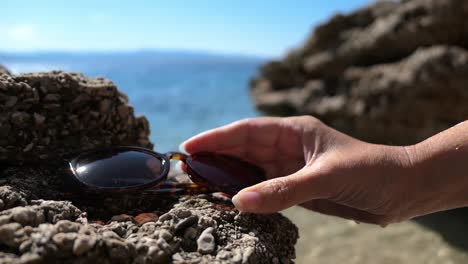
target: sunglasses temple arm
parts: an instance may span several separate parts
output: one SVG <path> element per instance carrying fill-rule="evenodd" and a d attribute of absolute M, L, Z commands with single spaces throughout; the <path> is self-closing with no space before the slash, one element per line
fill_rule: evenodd
<path fill-rule="evenodd" d="M 149 189 L 144 191 L 146 193 L 157 194 L 180 195 L 191 195 L 204 194 L 208 193 L 213 192 L 213 190 L 204 186 L 196 184 L 190 183 L 181 183 L 167 182 L 163 182 L 153 187 L 153 189 Z"/>

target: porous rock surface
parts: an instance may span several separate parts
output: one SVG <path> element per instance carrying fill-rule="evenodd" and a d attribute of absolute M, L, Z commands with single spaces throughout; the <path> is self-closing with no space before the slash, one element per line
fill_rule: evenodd
<path fill-rule="evenodd" d="M 298 237 L 297 228 L 286 218 L 278 214 L 268 215 L 240 214 L 229 201 L 216 196 L 202 195 L 191 197 L 168 197 L 142 194 L 108 197 L 92 195 L 67 196 L 63 191 L 61 179 L 64 173 L 59 169 L 40 166 L 29 168 L 11 166 L 3 170 L 2 185 L 0 189 L 0 263 L 291 263 L 294 258 L 294 245 Z"/>
<path fill-rule="evenodd" d="M 13 75 L 0 74 L 0 159 L 22 160 L 31 161 L 65 157 L 71 153 L 108 145 L 133 145 L 151 148 L 152 145 L 149 140 L 149 124 L 144 116 L 135 117 L 133 107 L 129 105 L 127 96 L 118 90 L 112 82 L 103 78 L 88 78 L 80 74 L 55 71 L 54 72 Z"/>
<path fill-rule="evenodd" d="M 251 91 L 258 109 L 268 114 L 283 115 L 312 114 L 332 126 L 359 138 L 372 142 L 402 144 L 415 143 L 468 118 L 466 103 L 468 99 L 468 33 L 468 2 L 455 0 L 406 0 L 400 1 L 380 1 L 346 15 L 338 14 L 322 25 L 318 26 L 302 47 L 292 51 L 282 59 L 264 64 L 259 75 L 251 83 Z"/>
<path fill-rule="evenodd" d="M 0 144 L 6 151 L 0 159 L 0 263 L 291 263 L 295 256 L 294 246 L 298 238 L 297 227 L 280 214 L 264 215 L 242 214 L 233 208 L 230 200 L 218 195 L 205 195 L 173 197 L 143 193 L 120 195 L 108 195 L 70 192 L 66 178 L 69 174 L 67 165 L 62 158 L 68 154 L 105 144 L 122 144 L 150 146 L 148 125 L 144 118 L 135 118 L 126 98 L 111 82 L 103 79 L 89 79 L 81 75 L 57 72 L 13 76 L 0 75 L 0 100 L 16 101 L 6 108 L 2 103 L 2 114 L 7 113 L 9 122 L 2 122 L 2 128 L 6 123 L 11 127 L 2 130 L 7 139 Z M 44 131 L 56 129 L 56 134 L 34 134 L 38 129 L 34 121 L 34 112 L 43 116 Z M 11 115 L 17 111 L 32 116 L 23 126 L 21 122 L 12 122 Z M 45 99 L 51 93 L 61 100 L 52 103 Z M 113 125 L 99 122 L 101 116 L 118 123 Z M 24 144 L 29 145 L 28 140 L 35 144 L 26 151 L 18 146 Z M 75 98 L 86 98 L 80 102 L 81 110 L 75 108 Z M 128 110 L 125 123 L 121 115 L 122 107 Z M 69 118 L 76 110 L 77 126 Z M 50 137 L 48 144 L 39 145 L 44 136 Z M 107 107 L 101 106 L 104 100 L 109 100 Z M 42 158 L 36 155 L 48 155 L 44 160 L 36 162 Z M 66 127 L 67 135 L 60 132 L 62 127 Z M 45 106 L 57 103 L 51 108 Z M 125 137 L 119 137 L 123 133 L 127 133 Z M 19 141 L 18 134 L 23 136 Z"/>

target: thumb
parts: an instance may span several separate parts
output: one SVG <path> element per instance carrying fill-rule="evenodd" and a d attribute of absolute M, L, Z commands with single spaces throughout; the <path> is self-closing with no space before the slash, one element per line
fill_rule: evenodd
<path fill-rule="evenodd" d="M 309 169 L 303 169 L 291 175 L 271 179 L 249 187 L 242 190 L 231 199 L 237 209 L 243 212 L 262 213 L 270 213 L 277 212 L 295 205 L 314 199 L 322 199 L 327 198 L 327 185 L 323 182 L 325 177 L 316 177 Z"/>

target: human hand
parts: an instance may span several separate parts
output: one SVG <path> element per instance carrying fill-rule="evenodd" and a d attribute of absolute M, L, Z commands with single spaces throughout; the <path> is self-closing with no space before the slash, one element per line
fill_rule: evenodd
<path fill-rule="evenodd" d="M 315 118 L 308 116 L 277 118 L 268 117 L 247 119 L 205 132 L 190 139 L 183 144 L 183 148 L 189 153 L 208 151 L 230 154 L 250 161 L 264 168 L 269 180 L 244 189 L 233 198 L 233 202 L 238 209 L 245 212 L 268 213 L 279 211 L 298 204 L 315 211 L 358 221 L 384 225 L 413 217 L 416 213 L 411 210 L 412 206 L 408 205 L 411 195 L 416 195 L 413 190 L 414 185 L 408 176 L 411 163 L 404 147 L 393 147 L 366 143 L 350 137 L 327 126 Z"/>

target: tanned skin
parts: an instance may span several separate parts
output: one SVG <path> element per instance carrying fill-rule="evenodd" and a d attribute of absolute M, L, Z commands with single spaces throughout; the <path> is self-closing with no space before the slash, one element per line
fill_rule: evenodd
<path fill-rule="evenodd" d="M 372 144 L 358 140 L 333 129 L 311 116 L 282 118 L 266 117 L 241 120 L 228 125 L 205 132 L 190 139 L 183 144 L 183 149 L 189 153 L 204 151 L 212 151 L 234 155 L 255 163 L 266 170 L 268 180 L 243 190 L 233 197 L 233 203 L 240 211 L 258 213 L 268 213 L 275 212 L 297 205 L 322 213 L 368 223 L 383 225 L 403 221 L 418 216 L 449 209 L 468 206 L 468 122 L 463 122 L 424 141 L 410 146 L 392 146 Z"/>

